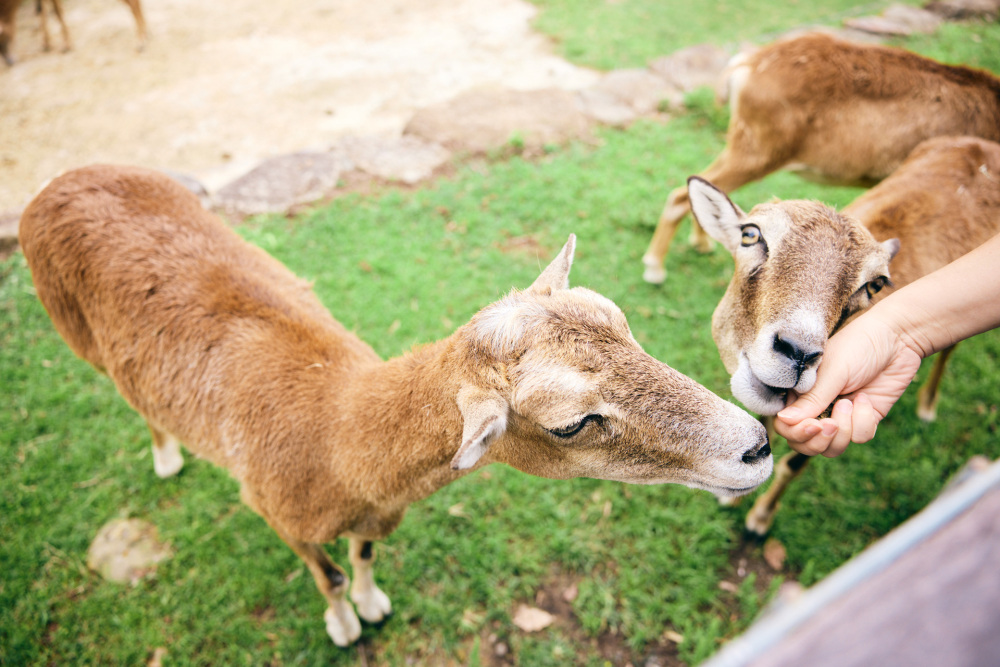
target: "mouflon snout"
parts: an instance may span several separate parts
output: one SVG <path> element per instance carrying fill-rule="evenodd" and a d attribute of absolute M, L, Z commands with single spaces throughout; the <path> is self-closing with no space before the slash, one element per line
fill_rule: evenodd
<path fill-rule="evenodd" d="M 794 336 L 785 335 L 783 338 L 781 333 L 775 333 L 773 339 L 772 349 L 776 354 L 787 359 L 791 363 L 797 380 L 806 368 L 810 367 L 818 360 L 822 353 L 822 349 L 817 349 L 810 345 L 799 343 Z"/>
<path fill-rule="evenodd" d="M 732 393 L 747 409 L 770 416 L 784 408 L 789 392 L 805 393 L 813 387 L 827 337 L 855 313 L 869 306 L 875 294 L 888 282 L 888 264 L 900 245 L 895 239 L 880 244 L 859 221 L 814 201 L 791 200 L 758 205 L 746 215 L 726 195 L 703 179 L 691 178 L 688 185 L 693 213 L 704 229 L 731 252 L 735 264 L 733 277 L 713 316 L 713 337 L 731 378 Z"/>
<path fill-rule="evenodd" d="M 813 386 L 830 325 L 807 307 L 779 315 L 773 323 L 766 325 L 741 347 L 731 381 L 734 395 L 750 409 L 763 414 L 774 414 L 783 408 L 789 390 L 804 393 Z"/>
<path fill-rule="evenodd" d="M 624 454 L 617 462 L 625 474 L 606 478 L 644 484 L 672 482 L 709 491 L 718 495 L 741 495 L 749 492 L 768 478 L 773 470 L 766 430 L 760 422 L 738 406 L 723 399 L 691 379 L 637 349 L 632 355 L 623 351 L 615 356 L 620 363 L 605 392 L 607 402 L 617 407 L 624 419 L 612 456 Z"/>
<path fill-rule="evenodd" d="M 694 469 L 698 471 L 700 479 L 687 485 L 710 491 L 720 496 L 739 496 L 748 493 L 768 478 L 772 472 L 773 462 L 766 429 L 759 421 L 737 406 L 711 393 L 710 409 L 714 413 L 703 428 L 704 443 L 694 454 L 706 453 L 704 457 L 696 460 Z M 708 443 L 716 442 L 714 447 Z"/>

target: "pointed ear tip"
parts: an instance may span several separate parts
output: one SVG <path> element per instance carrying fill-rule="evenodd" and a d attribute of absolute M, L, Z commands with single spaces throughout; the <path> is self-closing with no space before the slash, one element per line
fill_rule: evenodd
<path fill-rule="evenodd" d="M 456 453 L 450 463 L 451 470 L 462 470 L 468 468 L 469 466 L 463 464 L 463 454 L 465 453 L 461 448 L 460 451 Z"/>

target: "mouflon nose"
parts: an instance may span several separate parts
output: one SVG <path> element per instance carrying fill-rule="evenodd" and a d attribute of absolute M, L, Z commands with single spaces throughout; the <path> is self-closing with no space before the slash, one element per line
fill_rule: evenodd
<path fill-rule="evenodd" d="M 742 461 L 748 464 L 752 464 L 765 459 L 771 455 L 771 449 L 769 443 L 765 435 L 765 438 L 763 444 L 744 453 L 742 457 Z"/>
<path fill-rule="evenodd" d="M 818 360 L 822 353 L 821 349 L 817 350 L 811 346 L 806 346 L 799 343 L 792 338 L 788 337 L 784 338 L 779 334 L 775 334 L 773 344 L 773 350 L 777 353 L 793 361 L 798 368 L 805 369 Z"/>

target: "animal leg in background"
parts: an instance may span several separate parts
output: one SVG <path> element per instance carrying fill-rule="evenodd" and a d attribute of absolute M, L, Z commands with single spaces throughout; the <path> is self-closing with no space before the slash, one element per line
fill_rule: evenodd
<path fill-rule="evenodd" d="M 936 418 L 936 410 L 939 397 L 939 386 L 943 376 L 948 359 L 957 345 L 956 344 L 940 351 L 936 357 L 929 376 L 918 392 L 917 407 L 917 414 L 920 419 L 927 422 L 933 422 Z"/>
<path fill-rule="evenodd" d="M 355 603 L 359 617 L 371 623 L 378 623 L 391 613 L 392 609 L 390 599 L 375 583 L 373 575 L 374 551 L 373 542 L 362 538 L 351 536 L 349 540 L 349 556 L 353 573 L 353 581 L 350 591 L 351 600 Z"/>
<path fill-rule="evenodd" d="M 769 154 L 755 152 L 750 148 L 755 144 L 746 135 L 746 131 L 732 132 L 726 147 L 716 160 L 700 174 L 723 192 L 728 193 L 746 184 L 760 179 L 783 166 L 784 158 Z M 690 206 L 687 185 L 676 188 L 670 193 L 648 248 L 642 259 L 645 267 L 643 278 L 646 282 L 657 284 L 664 282 L 667 274 L 663 264 L 681 220 L 690 212 Z M 701 252 L 709 252 L 712 247 L 712 239 L 705 231 L 692 216 L 691 244 Z"/>

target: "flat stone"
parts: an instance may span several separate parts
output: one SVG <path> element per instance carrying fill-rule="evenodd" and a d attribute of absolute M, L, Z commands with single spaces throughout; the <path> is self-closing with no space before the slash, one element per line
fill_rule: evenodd
<path fill-rule="evenodd" d="M 664 78 L 646 69 L 622 69 L 609 72 L 587 90 L 607 94 L 633 109 L 637 114 L 644 115 L 660 111 L 665 103 L 668 108 L 676 109 L 683 105 L 683 90 Z"/>
<path fill-rule="evenodd" d="M 549 144 L 558 144 L 586 135 L 591 123 L 578 104 L 574 93 L 562 89 L 514 90 L 502 88 L 481 88 L 470 90 L 448 101 L 417 111 L 404 130 L 404 135 L 418 137 L 426 141 L 439 144 L 456 153 L 481 154 L 501 147 L 516 139 L 528 149 L 537 149 Z"/>
<path fill-rule="evenodd" d="M 688 92 L 704 86 L 716 87 L 720 83 L 721 75 L 731 57 L 727 50 L 708 44 L 700 44 L 682 49 L 668 56 L 659 58 L 650 63 L 650 70 L 670 83 L 681 91 Z"/>
<path fill-rule="evenodd" d="M 1000 14 L 1000 0 L 936 0 L 923 5 L 925 9 L 945 19 L 952 20 L 984 19 L 990 21 L 996 20 Z"/>
<path fill-rule="evenodd" d="M 346 154 L 356 168 L 370 175 L 387 180 L 402 182 L 411 185 L 430 178 L 436 170 L 448 162 L 452 154 L 440 144 L 426 142 L 414 136 L 406 136 L 395 138 L 389 138 L 374 136 L 342 138 L 335 146 L 335 150 L 339 150 Z"/>
<path fill-rule="evenodd" d="M 861 31 L 880 35 L 893 36 L 908 36 L 914 33 L 913 29 L 902 23 L 880 16 L 869 16 L 849 19 L 845 20 L 844 24 L 850 28 Z"/>
<path fill-rule="evenodd" d="M 625 127 L 634 121 L 639 115 L 636 110 L 617 97 L 607 92 L 592 87 L 578 92 L 578 100 L 580 107 L 585 114 L 594 120 L 602 124 L 620 128 Z"/>
<path fill-rule="evenodd" d="M 910 6 L 897 4 L 889 7 L 879 16 L 860 17 L 846 20 L 844 24 L 850 28 L 876 34 L 896 36 L 908 36 L 914 34 L 931 34 L 938 30 L 944 20 L 937 14 L 928 10 Z"/>
<path fill-rule="evenodd" d="M 920 8 L 906 5 L 896 4 L 890 6 L 882 13 L 883 17 L 910 27 L 914 32 L 924 34 L 931 34 L 937 31 L 943 22 L 942 18 L 933 12 Z"/>
<path fill-rule="evenodd" d="M 246 174 L 221 188 L 214 196 L 215 205 L 229 212 L 242 215 L 285 212 L 295 206 L 321 199 L 335 188 L 342 172 L 354 168 L 349 159 L 341 151 L 319 152 L 304 151 L 279 156 L 266 160 Z"/>
<path fill-rule="evenodd" d="M 107 580 L 124 583 L 135 583 L 143 577 L 155 570 L 158 563 L 172 555 L 171 547 L 159 540 L 156 527 L 151 523 L 138 519 L 116 519 L 106 524 L 101 528 L 88 550 L 87 566 Z"/>

